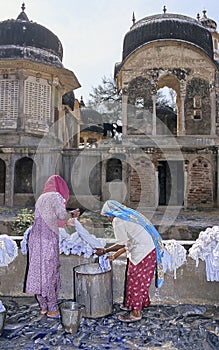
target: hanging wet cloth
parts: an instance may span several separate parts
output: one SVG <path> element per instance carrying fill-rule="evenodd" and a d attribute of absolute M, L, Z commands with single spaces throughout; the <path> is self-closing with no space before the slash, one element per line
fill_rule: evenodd
<path fill-rule="evenodd" d="M 18 255 L 18 248 L 16 243 L 12 238 L 7 235 L 3 234 L 5 235 L 0 235 L 0 267 L 3 266 L 8 266 L 11 262 L 15 261 L 14 260 Z"/>

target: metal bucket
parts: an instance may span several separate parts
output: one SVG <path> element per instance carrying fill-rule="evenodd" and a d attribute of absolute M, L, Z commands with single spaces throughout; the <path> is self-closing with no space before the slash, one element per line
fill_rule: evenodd
<path fill-rule="evenodd" d="M 2 311 L 1 313 L 0 311 L 0 337 L 2 334 L 4 329 L 4 325 L 6 316 L 6 311 Z"/>
<path fill-rule="evenodd" d="M 79 327 L 85 306 L 73 301 L 65 301 L 60 304 L 61 321 L 64 328 L 67 333 L 71 333 L 73 334 L 77 332 Z"/>
<path fill-rule="evenodd" d="M 91 263 L 82 265 L 74 267 L 75 275 L 75 293 L 77 302 L 85 305 L 85 309 L 84 314 L 85 317 L 94 318 L 102 317 L 108 315 L 112 313 L 113 304 L 112 291 L 112 277 L 111 270 L 104 272 L 101 269 L 98 263 Z"/>

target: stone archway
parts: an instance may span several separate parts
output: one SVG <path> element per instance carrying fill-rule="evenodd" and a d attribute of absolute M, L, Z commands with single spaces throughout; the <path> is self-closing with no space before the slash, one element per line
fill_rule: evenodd
<path fill-rule="evenodd" d="M 169 73 L 163 75 L 159 77 L 157 84 L 157 92 L 161 89 L 166 88 L 171 89 L 174 93 L 175 91 L 176 97 L 175 106 L 170 107 L 170 106 L 165 105 L 166 109 L 164 112 L 166 113 L 159 113 L 159 110 L 157 106 L 157 123 L 156 121 L 157 129 L 157 134 L 161 134 L 159 133 L 165 134 L 170 133 L 174 135 L 177 135 L 177 130 L 180 128 L 178 127 L 179 121 L 179 117 L 181 109 L 180 100 L 180 83 L 178 79 L 177 79 L 175 75 Z M 166 128 L 166 133 L 165 131 Z"/>
<path fill-rule="evenodd" d="M 158 168 L 159 192 L 159 206 L 165 206 L 169 205 L 174 206 L 182 206 L 184 203 L 184 178 L 183 173 L 184 175 L 183 167 L 184 165 L 182 160 L 177 161 L 170 160 L 168 161 L 159 161 Z"/>
<path fill-rule="evenodd" d="M 36 169 L 34 161 L 30 158 L 28 157 L 24 157 L 16 161 L 14 171 L 14 201 L 13 201 L 15 206 L 33 206 L 35 202 L 34 196 L 35 190 L 35 184 L 32 182 L 35 178 L 35 173 Z"/>

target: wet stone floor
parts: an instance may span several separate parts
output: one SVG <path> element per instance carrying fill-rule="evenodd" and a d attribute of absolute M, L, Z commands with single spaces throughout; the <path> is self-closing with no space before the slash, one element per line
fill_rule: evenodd
<path fill-rule="evenodd" d="M 118 304 L 114 305 L 112 314 L 108 316 L 94 319 L 88 318 L 82 318 L 78 331 L 74 334 L 66 333 L 62 325 L 61 320 L 49 319 L 45 316 L 39 315 L 39 308 L 37 303 L 34 298 L 29 297 L 25 298 L 21 297 L 1 297 L 2 303 L 7 307 L 7 315 L 4 330 L 0 338 L 0 350 L 40 350 L 55 349 L 59 350 L 82 349 L 90 349 L 94 350 L 113 349 L 127 350 L 132 349 L 141 349 L 156 350 L 161 349 L 172 350 L 176 349 L 191 350 L 219 350 L 219 306 L 213 306 L 186 304 L 172 305 L 152 305 L 148 308 L 143 310 L 143 316 L 141 321 L 127 324 L 120 321 L 116 318 L 120 313 L 125 314 L 119 308 Z"/>

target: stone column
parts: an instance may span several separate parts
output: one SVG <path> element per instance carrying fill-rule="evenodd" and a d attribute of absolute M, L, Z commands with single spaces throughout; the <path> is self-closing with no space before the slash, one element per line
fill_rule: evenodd
<path fill-rule="evenodd" d="M 210 97 L 211 113 L 211 135 L 214 136 L 216 135 L 216 94 L 214 89 L 212 88 L 210 92 Z"/>
<path fill-rule="evenodd" d="M 216 156 L 217 158 L 217 166 L 216 164 L 217 171 L 216 169 L 217 173 L 217 180 L 216 178 L 217 182 L 216 180 L 217 184 L 217 186 L 216 193 L 217 191 L 216 196 L 216 200 L 217 208 L 219 208 L 219 151 Z"/>
<path fill-rule="evenodd" d="M 122 134 L 124 138 L 127 134 L 127 114 L 128 96 L 126 91 L 124 92 L 123 90 L 122 101 Z"/>
<path fill-rule="evenodd" d="M 25 125 L 25 121 L 24 106 L 25 88 L 24 90 L 25 81 L 28 77 L 28 75 L 26 71 L 25 70 L 21 70 L 18 72 L 19 86 L 19 96 L 18 109 L 17 128 L 18 131 L 24 131 Z"/>
<path fill-rule="evenodd" d="M 152 123 L 152 135 L 155 136 L 156 134 L 156 95 L 152 95 L 153 106 L 153 110 Z"/>
<path fill-rule="evenodd" d="M 184 165 L 184 208 L 186 209 L 188 206 L 187 200 L 188 192 L 187 194 L 188 178 L 188 169 L 189 161 L 187 160 L 185 160 Z"/>
<path fill-rule="evenodd" d="M 12 160 L 13 156 L 12 154 L 9 154 L 6 163 L 6 170 L 5 189 L 5 206 L 8 207 L 13 207 L 13 203 L 14 185 L 14 165 Z M 12 151 L 12 149 L 8 150 L 8 152 Z"/>
<path fill-rule="evenodd" d="M 183 79 L 180 83 L 180 110 L 178 114 L 177 127 L 177 134 L 178 136 L 182 136 L 185 135 L 185 104 L 186 88 L 186 84 L 184 80 Z"/>
<path fill-rule="evenodd" d="M 185 97 L 183 96 L 182 95 L 180 99 L 181 103 L 181 114 L 179 122 L 180 122 L 179 129 L 179 133 L 178 135 L 180 136 L 185 135 L 185 113 L 184 109 Z"/>
<path fill-rule="evenodd" d="M 159 205 L 159 181 L 158 166 L 158 161 L 156 160 L 154 164 L 155 172 L 155 207 L 156 209 Z"/>

